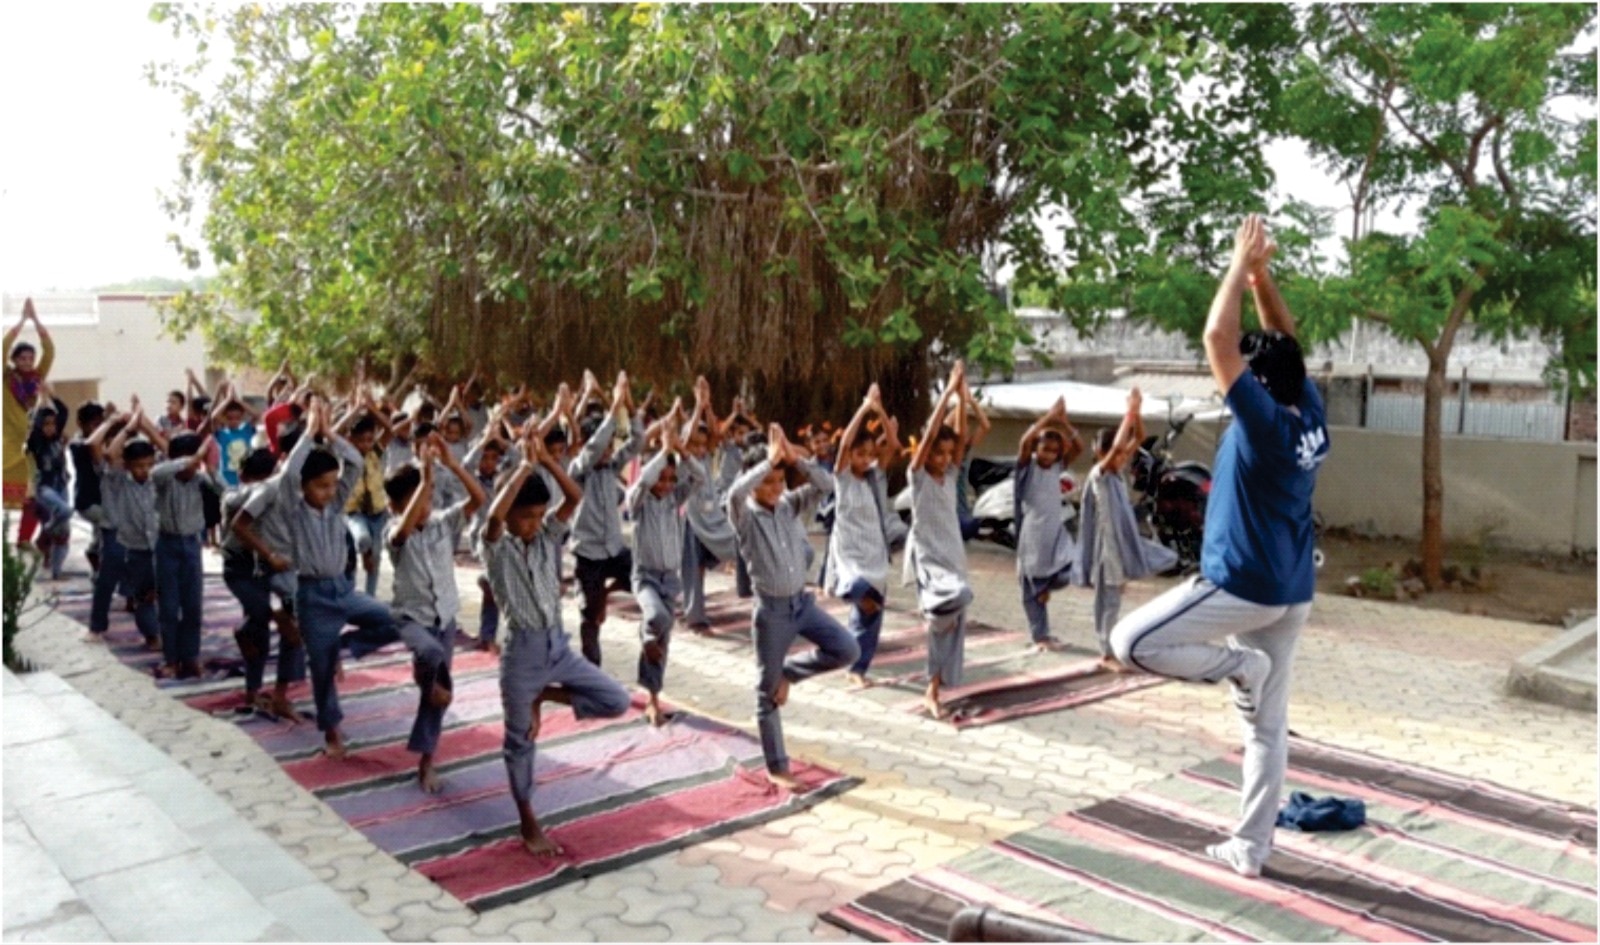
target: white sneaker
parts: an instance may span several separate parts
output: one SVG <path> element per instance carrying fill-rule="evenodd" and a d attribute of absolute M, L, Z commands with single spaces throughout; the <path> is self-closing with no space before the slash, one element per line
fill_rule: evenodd
<path fill-rule="evenodd" d="M 1205 847 L 1206 856 L 1232 868 L 1237 874 L 1249 878 L 1259 877 L 1261 873 L 1261 864 L 1255 862 L 1248 852 L 1245 845 L 1236 839 L 1231 839 L 1222 843 Z"/>
<path fill-rule="evenodd" d="M 1233 690 L 1234 705 L 1245 719 L 1253 721 L 1256 716 L 1261 688 L 1271 672 L 1273 662 L 1263 651 L 1245 648 L 1239 648 L 1242 661 L 1238 670 L 1228 677 Z"/>

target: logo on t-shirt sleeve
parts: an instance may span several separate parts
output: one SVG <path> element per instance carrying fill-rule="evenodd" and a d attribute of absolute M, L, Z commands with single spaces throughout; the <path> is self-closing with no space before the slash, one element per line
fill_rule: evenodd
<path fill-rule="evenodd" d="M 1296 451 L 1298 464 L 1301 469 L 1307 471 L 1314 470 L 1325 459 L 1328 449 L 1327 435 L 1325 427 L 1319 426 L 1302 434 Z"/>

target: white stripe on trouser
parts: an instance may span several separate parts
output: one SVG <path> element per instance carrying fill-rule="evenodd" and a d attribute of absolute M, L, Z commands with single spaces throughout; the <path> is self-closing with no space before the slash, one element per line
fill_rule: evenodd
<path fill-rule="evenodd" d="M 1232 835 L 1247 846 L 1254 863 L 1263 863 L 1270 851 L 1287 761 L 1287 710 L 1294 648 L 1311 608 L 1311 602 L 1285 606 L 1268 606 L 1248 602 L 1198 576 L 1166 592 L 1118 622 L 1110 637 L 1117 659 L 1151 673 L 1190 681 L 1219 682 L 1238 670 L 1244 659 L 1241 648 L 1263 651 L 1272 661 L 1272 670 L 1255 696 L 1257 711 L 1254 720 L 1241 720 L 1244 737 L 1244 758 L 1242 774 L 1241 818 Z M 1227 640 L 1224 646 L 1210 641 Z"/>

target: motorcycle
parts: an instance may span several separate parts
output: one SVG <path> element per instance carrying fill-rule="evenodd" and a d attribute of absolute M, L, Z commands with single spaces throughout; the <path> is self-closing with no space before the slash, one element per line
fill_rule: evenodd
<path fill-rule="evenodd" d="M 1192 461 L 1176 462 L 1171 457 L 1173 445 L 1194 415 L 1176 416 L 1177 398 L 1168 400 L 1168 427 L 1163 435 L 1146 437 L 1131 463 L 1129 471 L 1137 518 L 1150 537 L 1179 555 L 1177 573 L 1189 573 L 1198 567 L 1203 541 L 1205 512 L 1212 484 L 1212 472 L 1206 464 Z"/>
<path fill-rule="evenodd" d="M 964 529 L 972 533 L 963 537 L 987 540 L 1014 550 L 1018 539 L 1015 520 L 1015 460 L 994 460 L 976 457 L 970 461 L 967 480 L 978 494 L 971 507 L 972 520 Z M 1062 521 L 1076 538 L 1078 513 L 1077 501 L 1079 496 L 1077 479 L 1064 470 L 1060 475 L 1062 503 Z M 895 498 L 894 507 L 903 520 L 909 521 L 911 513 L 911 489 L 908 484 Z"/>

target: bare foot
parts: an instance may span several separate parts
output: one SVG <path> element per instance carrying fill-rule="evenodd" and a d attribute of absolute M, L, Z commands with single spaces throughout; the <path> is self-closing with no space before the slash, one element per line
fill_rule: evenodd
<path fill-rule="evenodd" d="M 297 724 L 302 721 L 302 717 L 295 708 L 291 700 L 283 693 L 274 693 L 270 698 L 266 708 L 272 715 L 281 720 Z"/>
<path fill-rule="evenodd" d="M 550 701 L 570 705 L 570 696 L 563 687 L 546 686 L 532 704 L 531 722 L 528 731 L 527 736 L 530 741 L 536 740 L 541 724 L 542 706 L 545 702 Z"/>
<path fill-rule="evenodd" d="M 1101 657 L 1098 664 L 1100 669 L 1109 672 L 1121 674 L 1128 673 L 1132 671 L 1130 667 L 1123 663 L 1115 657 L 1110 655 L 1106 655 Z"/>
<path fill-rule="evenodd" d="M 325 735 L 325 746 L 324 751 L 327 757 L 333 760 L 345 760 L 348 756 L 348 751 L 341 734 L 337 728 L 328 731 Z"/>
<path fill-rule="evenodd" d="M 1036 597 L 1036 601 L 1041 605 L 1047 605 L 1050 599 L 1050 592 L 1047 590 L 1039 593 Z"/>
<path fill-rule="evenodd" d="M 929 716 L 935 719 L 941 719 L 945 717 L 945 712 L 940 700 L 938 684 L 935 682 L 930 684 L 923 697 L 923 705 Z"/>
<path fill-rule="evenodd" d="M 84 643 L 99 644 L 105 644 L 105 633 L 96 633 L 91 631 L 85 633 L 82 639 Z"/>
<path fill-rule="evenodd" d="M 442 785 L 429 756 L 424 755 L 419 763 L 418 774 L 419 786 L 423 792 L 430 794 L 439 794 L 442 790 Z"/>
<path fill-rule="evenodd" d="M 648 693 L 647 702 L 644 712 L 645 717 L 652 726 L 659 727 L 665 724 L 666 717 L 659 703 L 658 693 Z"/>
<path fill-rule="evenodd" d="M 790 681 L 785 677 L 781 677 L 773 693 L 773 699 L 776 706 L 781 707 L 785 705 L 788 698 L 790 687 Z"/>
<path fill-rule="evenodd" d="M 541 829 L 535 828 L 534 835 L 530 837 L 525 834 L 521 837 L 524 848 L 531 854 L 535 856 L 558 856 L 564 854 L 565 850 L 544 833 Z"/>
<path fill-rule="evenodd" d="M 875 615 L 883 609 L 882 604 L 870 597 L 862 598 L 859 606 L 862 613 L 868 616 Z"/>
<path fill-rule="evenodd" d="M 429 702 L 432 707 L 441 711 L 447 708 L 452 702 L 453 694 L 451 689 L 437 682 L 432 687 L 429 696 Z"/>
<path fill-rule="evenodd" d="M 801 792 L 806 786 L 787 769 L 780 772 L 768 772 L 769 779 L 775 784 L 788 789 L 793 792 Z"/>
<path fill-rule="evenodd" d="M 689 630 L 695 634 L 701 636 L 712 636 L 712 631 L 710 623 L 697 623 L 689 626 Z"/>
<path fill-rule="evenodd" d="M 342 659 L 336 659 L 334 666 L 334 677 L 336 681 L 343 681 L 345 678 L 345 674 L 342 663 Z"/>
<path fill-rule="evenodd" d="M 855 689 L 864 689 L 871 688 L 874 684 L 865 674 L 851 672 L 846 675 Z"/>
<path fill-rule="evenodd" d="M 162 641 L 158 638 L 149 638 L 144 641 L 143 646 L 144 650 L 150 652 L 161 652 L 163 648 Z"/>
<path fill-rule="evenodd" d="M 152 672 L 156 679 L 175 679 L 179 677 L 180 673 L 180 666 L 176 663 L 167 663 L 155 668 Z"/>

